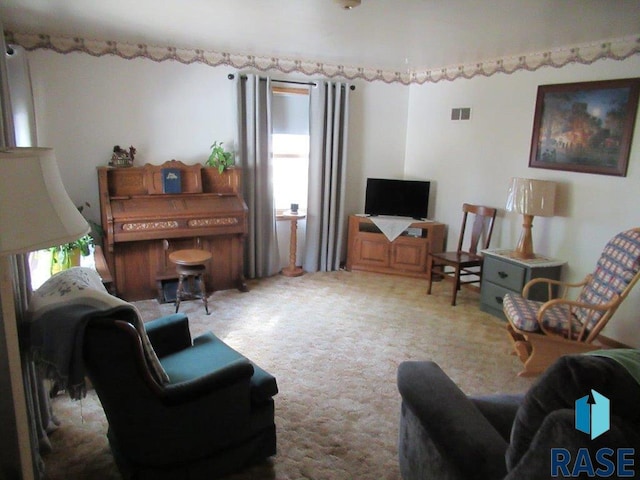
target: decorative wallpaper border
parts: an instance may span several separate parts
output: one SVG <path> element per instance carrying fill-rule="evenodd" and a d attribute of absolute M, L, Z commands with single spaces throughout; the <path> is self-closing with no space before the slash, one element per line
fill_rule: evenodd
<path fill-rule="evenodd" d="M 6 31 L 5 35 L 7 43 L 16 44 L 28 50 L 47 49 L 63 54 L 80 52 L 95 56 L 113 55 L 126 59 L 145 58 L 156 62 L 175 61 L 185 64 L 199 63 L 211 66 L 229 66 L 240 70 L 277 71 L 284 73 L 300 73 L 310 76 L 320 76 L 329 78 L 340 77 L 348 80 L 381 81 L 385 83 L 420 84 L 473 78 L 479 76 L 489 77 L 498 73 L 509 74 L 522 70 L 533 71 L 543 67 L 560 68 L 572 63 L 590 64 L 602 59 L 623 60 L 640 53 L 640 36 L 625 37 L 578 45 L 541 52 L 511 56 L 461 65 L 455 65 L 423 70 L 411 70 L 403 72 L 292 59 L 209 51 L 198 49 L 183 49 L 170 46 L 166 47 L 41 34 L 32 34 Z"/>

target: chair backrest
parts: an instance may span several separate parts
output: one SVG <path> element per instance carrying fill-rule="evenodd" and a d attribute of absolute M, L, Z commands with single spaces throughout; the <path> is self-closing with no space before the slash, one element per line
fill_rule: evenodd
<path fill-rule="evenodd" d="M 473 254 L 477 253 L 479 242 L 484 234 L 484 241 L 481 248 L 487 249 L 490 243 L 497 209 L 490 207 L 464 203 L 462 208 L 463 212 L 463 216 L 457 251 L 466 251 Z M 465 232 L 468 221 L 473 223 L 468 247 L 464 250 L 463 245 L 465 237 Z M 471 213 L 471 218 L 468 217 Z"/>
<path fill-rule="evenodd" d="M 635 228 L 618 234 L 607 243 L 597 263 L 595 270 L 577 298 L 578 302 L 593 305 L 600 305 L 612 302 L 611 306 L 608 310 L 596 311 L 584 308 L 575 309 L 574 315 L 583 326 L 579 339 L 589 342 L 595 338 L 634 286 L 640 279 L 640 228 Z"/>

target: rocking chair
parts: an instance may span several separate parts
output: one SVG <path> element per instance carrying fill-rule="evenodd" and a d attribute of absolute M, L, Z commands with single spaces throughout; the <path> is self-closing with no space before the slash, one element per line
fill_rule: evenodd
<path fill-rule="evenodd" d="M 618 234 L 607 243 L 597 263 L 595 271 L 578 283 L 568 283 L 537 277 L 526 284 L 521 295 L 509 293 L 504 296 L 503 309 L 508 321 L 507 329 L 514 346 L 514 352 L 524 364 L 524 369 L 518 376 L 532 376 L 541 373 L 561 355 L 584 352 L 601 348 L 594 341 L 634 286 L 640 279 L 640 228 L 635 228 Z M 546 283 L 548 290 L 549 299 L 546 303 L 527 299 L 528 291 L 537 283 Z M 583 287 L 575 300 L 567 299 L 570 288 Z M 558 290 L 559 298 L 552 299 L 554 289 Z"/>

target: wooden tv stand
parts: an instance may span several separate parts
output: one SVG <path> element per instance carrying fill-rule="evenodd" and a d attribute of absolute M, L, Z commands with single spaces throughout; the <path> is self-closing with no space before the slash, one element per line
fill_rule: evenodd
<path fill-rule="evenodd" d="M 406 232 L 391 242 L 377 227 L 370 218 L 360 215 L 350 215 L 349 220 L 347 262 L 346 266 L 347 270 L 358 270 L 399 275 L 422 278 L 428 278 L 430 274 L 428 270 L 427 257 L 430 252 L 442 252 L 444 248 L 444 238 L 445 224 L 433 221 L 414 221 L 410 226 L 416 236 L 409 236 Z"/>

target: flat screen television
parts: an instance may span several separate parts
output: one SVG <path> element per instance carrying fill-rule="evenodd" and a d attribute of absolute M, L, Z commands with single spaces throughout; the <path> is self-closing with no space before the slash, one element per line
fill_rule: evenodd
<path fill-rule="evenodd" d="M 430 182 L 428 181 L 367 178 L 365 205 L 365 214 L 372 215 L 384 215 L 410 217 L 418 219 L 427 218 L 429 198 Z"/>

